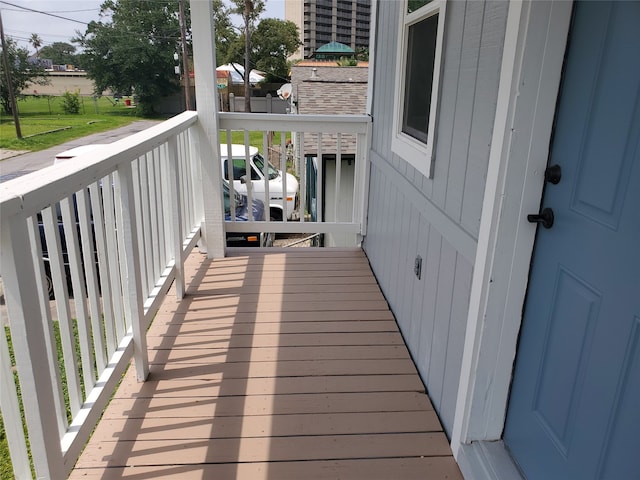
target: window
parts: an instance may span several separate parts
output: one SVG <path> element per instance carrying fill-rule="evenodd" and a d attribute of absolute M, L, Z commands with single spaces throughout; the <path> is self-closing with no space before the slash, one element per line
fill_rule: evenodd
<path fill-rule="evenodd" d="M 440 62 L 443 46 L 443 39 L 445 4 L 444 0 L 408 0 L 401 16 L 399 49 L 397 57 L 395 95 L 394 130 L 392 140 L 392 150 L 419 171 L 431 179 L 432 173 L 435 130 L 439 92 Z"/>

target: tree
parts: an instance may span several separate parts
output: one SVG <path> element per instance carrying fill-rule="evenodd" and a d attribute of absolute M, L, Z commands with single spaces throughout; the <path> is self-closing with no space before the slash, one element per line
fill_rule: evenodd
<path fill-rule="evenodd" d="M 64 42 L 54 42 L 53 44 L 43 47 L 40 51 L 40 58 L 51 60 L 54 65 L 78 64 L 78 58 L 76 54 L 76 47 L 71 44 Z"/>
<path fill-rule="evenodd" d="M 42 45 L 42 41 L 41 37 L 37 34 L 33 33 L 30 38 L 29 41 L 36 51 L 35 55 L 37 59 L 38 57 L 39 59 L 39 49 Z"/>
<path fill-rule="evenodd" d="M 253 67 L 250 61 L 251 41 L 251 37 L 255 28 L 255 22 L 264 9 L 264 0 L 233 0 L 235 6 L 230 11 L 242 16 L 244 27 L 242 36 L 240 37 L 244 44 L 244 68 L 245 112 L 251 112 L 249 76 Z"/>
<path fill-rule="evenodd" d="M 84 49 L 81 59 L 89 77 L 94 81 L 96 93 L 107 89 L 126 95 L 135 94 L 144 115 L 152 113 L 157 100 L 179 90 L 179 79 L 174 70 L 175 65 L 173 55 L 179 51 L 180 31 L 178 12 L 178 2 L 174 0 L 155 1 L 151 0 L 107 0 L 101 6 L 101 17 L 108 20 L 90 22 L 84 35 L 73 40 L 81 45 Z"/>
<path fill-rule="evenodd" d="M 366 47 L 358 47 L 356 52 L 356 56 L 357 60 L 362 61 L 368 61 L 369 59 L 369 49 Z"/>
<path fill-rule="evenodd" d="M 301 44 L 298 29 L 295 23 L 267 17 L 260 22 L 252 37 L 251 62 L 257 69 L 266 73 L 266 82 L 277 82 L 287 79 L 289 75 L 289 65 L 287 58 L 294 53 Z"/>
<path fill-rule="evenodd" d="M 49 84 L 45 71 L 40 65 L 31 63 L 28 61 L 29 53 L 26 48 L 18 47 L 16 42 L 8 36 L 5 40 L 7 52 L 7 62 L 9 66 L 9 75 L 6 75 L 4 62 L 0 62 L 0 102 L 5 113 L 9 115 L 13 113 L 11 108 L 11 104 L 7 82 L 7 77 L 11 78 L 11 84 L 14 94 L 18 95 L 32 84 L 43 85 Z"/>
<path fill-rule="evenodd" d="M 235 30 L 230 18 L 230 9 L 224 4 L 223 0 L 212 0 L 213 6 L 213 16 L 215 33 L 216 55 L 216 60 L 217 66 L 227 63 L 230 56 L 230 52 L 233 47 L 233 44 L 237 42 L 238 38 L 238 34 Z"/>

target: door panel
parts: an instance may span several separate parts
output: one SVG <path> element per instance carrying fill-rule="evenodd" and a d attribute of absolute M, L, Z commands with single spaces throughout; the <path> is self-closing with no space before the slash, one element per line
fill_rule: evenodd
<path fill-rule="evenodd" d="M 640 479 L 640 456 L 634 442 L 640 427 L 640 202 L 640 2 L 577 2 L 575 8 L 549 163 L 562 166 L 562 177 L 559 185 L 546 184 L 542 207 L 553 208 L 556 222 L 551 229 L 538 229 L 504 437 L 504 441 L 528 479 Z"/>

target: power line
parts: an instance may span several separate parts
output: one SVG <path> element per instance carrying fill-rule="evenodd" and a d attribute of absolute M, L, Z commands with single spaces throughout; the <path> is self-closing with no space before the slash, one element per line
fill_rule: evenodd
<path fill-rule="evenodd" d="M 47 12 L 37 10 L 26 7 L 8 2 L 3 0 L 0 0 L 0 3 L 12 6 L 23 10 L 32 12 L 49 16 L 56 18 L 65 20 L 77 23 L 84 25 L 88 25 L 88 23 L 62 16 Z"/>

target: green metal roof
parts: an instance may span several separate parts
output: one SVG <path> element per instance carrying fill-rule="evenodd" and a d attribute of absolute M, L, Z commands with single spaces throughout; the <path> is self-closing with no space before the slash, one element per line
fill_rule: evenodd
<path fill-rule="evenodd" d="M 342 43 L 336 42 L 331 42 L 324 45 L 316 50 L 316 53 L 344 54 L 351 54 L 352 56 L 356 52 L 348 46 Z"/>

